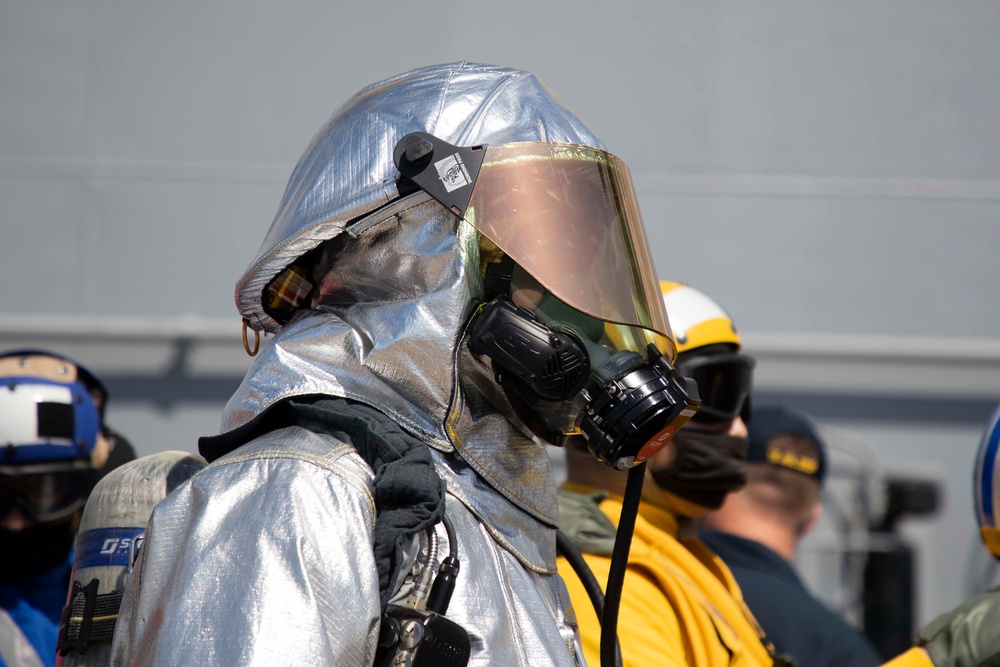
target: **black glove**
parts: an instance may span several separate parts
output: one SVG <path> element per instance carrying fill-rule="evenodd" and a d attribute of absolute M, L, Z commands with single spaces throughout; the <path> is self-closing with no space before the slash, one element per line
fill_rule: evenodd
<path fill-rule="evenodd" d="M 969 599 L 951 611 L 941 615 L 923 628 L 918 634 L 916 645 L 925 648 L 935 667 L 1000 667 L 1000 586 L 987 592 Z"/>

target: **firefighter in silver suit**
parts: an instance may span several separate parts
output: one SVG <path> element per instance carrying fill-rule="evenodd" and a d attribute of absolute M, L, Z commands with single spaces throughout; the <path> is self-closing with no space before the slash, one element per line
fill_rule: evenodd
<path fill-rule="evenodd" d="M 126 592 L 113 642 L 117 662 L 142 665 L 582 665 L 574 616 L 556 567 L 557 492 L 544 446 L 581 433 L 600 459 L 623 470 L 651 456 L 691 414 L 671 367 L 675 349 L 627 169 L 532 73 L 464 62 L 417 69 L 369 86 L 350 98 L 317 133 L 293 173 L 261 250 L 235 288 L 245 327 L 272 335 L 224 411 L 221 434 L 199 441 L 209 466 L 156 506 Z"/>

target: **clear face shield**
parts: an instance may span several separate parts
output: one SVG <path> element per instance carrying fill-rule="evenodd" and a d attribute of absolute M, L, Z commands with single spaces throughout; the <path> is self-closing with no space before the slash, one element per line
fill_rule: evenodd
<path fill-rule="evenodd" d="M 485 282 L 489 301 L 479 310 L 470 328 L 469 349 L 490 358 L 498 380 L 522 418 L 556 445 L 563 436 L 582 434 L 594 456 L 621 470 L 653 456 L 695 412 L 699 403 L 694 385 L 679 377 L 671 364 L 677 354 L 627 167 L 617 157 L 596 148 L 572 144 L 521 143 L 499 146 L 455 147 L 427 133 L 412 133 L 398 142 L 393 156 L 402 176 L 398 187 L 403 195 L 421 188 L 475 228 L 501 251 L 505 259 L 488 267 Z"/>

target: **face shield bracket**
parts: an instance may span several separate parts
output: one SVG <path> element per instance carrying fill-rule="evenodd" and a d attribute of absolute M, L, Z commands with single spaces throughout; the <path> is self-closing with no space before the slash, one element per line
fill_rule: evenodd
<path fill-rule="evenodd" d="M 464 217 L 467 208 L 484 159 L 486 145 L 470 147 L 457 147 L 425 132 L 415 132 L 406 135 L 397 143 L 393 152 L 393 159 L 401 175 L 397 188 L 403 193 L 409 190 L 408 182 L 417 186 L 459 217 Z"/>

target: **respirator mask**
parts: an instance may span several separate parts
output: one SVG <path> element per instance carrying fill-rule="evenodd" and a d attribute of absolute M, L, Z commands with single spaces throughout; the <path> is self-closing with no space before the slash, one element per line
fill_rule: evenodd
<path fill-rule="evenodd" d="M 534 142 L 458 148 L 422 131 L 403 136 L 394 150 L 394 160 L 402 176 L 397 186 L 403 195 L 422 190 L 469 223 L 496 248 L 496 261 L 485 264 L 485 301 L 470 323 L 468 346 L 473 353 L 489 358 L 498 381 L 519 418 L 537 435 L 556 445 L 568 436 L 583 435 L 592 454 L 614 468 L 625 470 L 653 456 L 696 411 L 699 403 L 694 383 L 680 377 L 671 364 L 676 353 L 627 166 L 604 150 L 573 144 Z"/>

